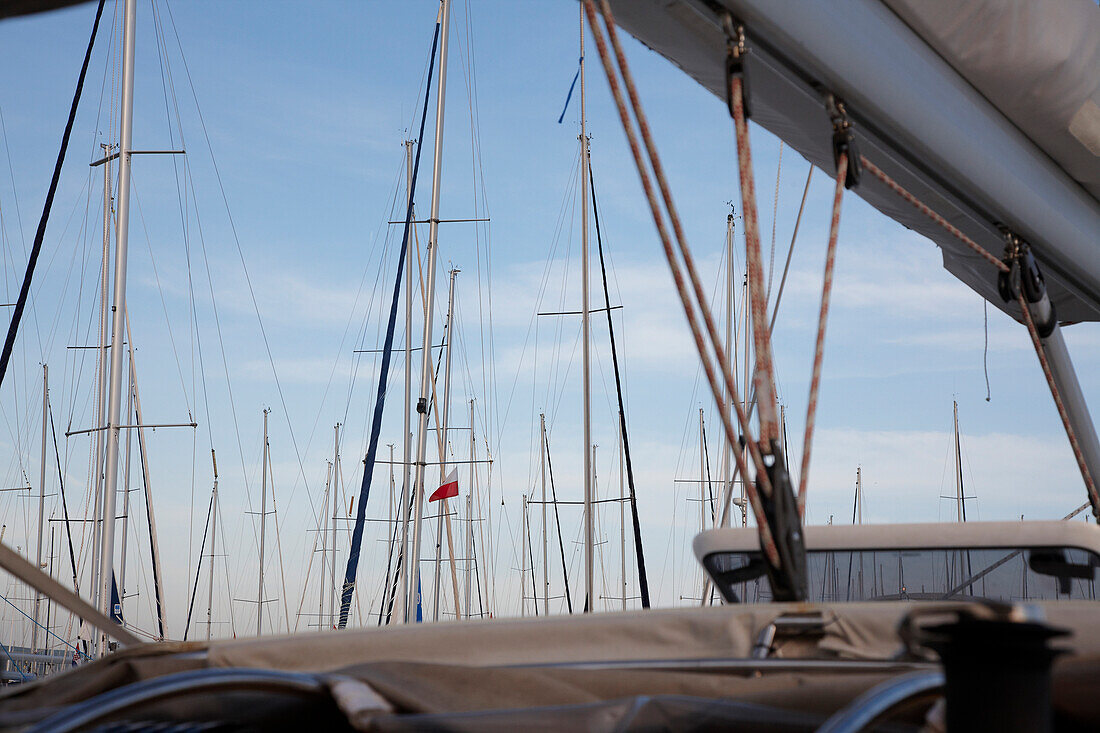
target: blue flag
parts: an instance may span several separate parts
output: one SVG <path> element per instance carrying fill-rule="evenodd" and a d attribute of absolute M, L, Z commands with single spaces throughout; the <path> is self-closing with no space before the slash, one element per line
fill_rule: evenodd
<path fill-rule="evenodd" d="M 576 84 L 579 77 L 580 69 L 583 62 L 583 56 L 580 56 L 578 63 L 578 67 L 570 86 L 562 112 L 558 120 L 558 124 L 562 123 L 574 90 Z"/>

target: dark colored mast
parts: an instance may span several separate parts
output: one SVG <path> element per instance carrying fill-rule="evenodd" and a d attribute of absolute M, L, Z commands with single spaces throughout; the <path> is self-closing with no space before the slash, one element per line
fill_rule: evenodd
<path fill-rule="evenodd" d="M 599 221 L 594 182 L 590 161 L 588 170 L 597 240 L 604 294 L 605 306 L 615 378 L 620 427 L 627 473 L 627 479 L 639 579 L 639 589 L 642 607 L 650 608 L 649 590 L 645 566 L 631 457 L 618 358 L 609 297 L 605 260 Z"/>

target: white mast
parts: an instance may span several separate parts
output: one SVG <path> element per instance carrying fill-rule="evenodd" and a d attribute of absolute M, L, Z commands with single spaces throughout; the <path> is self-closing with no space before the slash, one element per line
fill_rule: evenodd
<path fill-rule="evenodd" d="M 123 339 L 126 293 L 127 257 L 132 137 L 136 0 L 125 0 L 124 21 L 119 165 L 119 185 L 116 226 L 116 241 L 111 346 L 111 362 L 103 500 L 103 524 L 99 582 L 101 608 L 108 617 L 112 615 L 111 593 L 114 559 L 114 524 L 118 468 L 119 422 L 121 408 Z M 100 632 L 101 645 L 99 652 L 102 656 L 107 650 L 107 634 Z"/>
<path fill-rule="evenodd" d="M 393 549 L 396 543 L 397 519 L 396 509 L 394 455 L 395 444 L 389 443 L 389 450 L 389 507 L 387 528 L 390 534 L 390 563 L 393 559 Z M 392 584 L 387 574 L 386 583 L 383 589 L 383 597 L 382 610 L 386 609 L 391 601 L 390 597 L 393 591 Z M 389 568 L 388 562 L 387 567 L 387 573 Z"/>
<path fill-rule="evenodd" d="M 407 247 L 405 269 L 405 303 L 406 307 L 405 336 L 404 395 L 403 469 L 403 481 L 399 511 L 402 522 L 401 542 L 399 554 L 400 560 L 398 571 L 401 578 L 402 599 L 399 608 L 404 609 L 396 614 L 391 614 L 391 620 L 407 622 L 407 600 L 409 596 L 409 506 L 411 485 L 412 447 L 411 417 L 412 407 L 412 337 L 413 315 L 413 290 L 414 238 L 410 237 Z M 407 186 L 408 203 L 411 203 L 414 170 L 413 147 L 415 141 L 409 139 L 405 142 L 406 152 Z"/>
<path fill-rule="evenodd" d="M 421 544 L 424 495 L 425 463 L 427 447 L 428 421 L 428 400 L 432 384 L 431 341 L 438 244 L 439 207 L 442 159 L 450 9 L 450 0 L 441 0 L 440 21 L 440 71 L 438 88 L 433 163 L 433 175 L 427 259 L 427 287 L 423 334 L 421 382 L 420 393 L 417 404 L 418 420 L 418 440 L 414 489 L 415 493 L 415 523 L 413 529 L 413 544 L 411 556 L 411 568 L 406 617 L 415 619 L 417 605 L 419 601 L 420 565 L 419 561 Z"/>
<path fill-rule="evenodd" d="M 742 405 L 745 415 L 749 415 L 750 365 L 750 346 L 751 342 L 750 327 L 750 312 L 748 288 L 747 267 L 743 282 L 743 292 L 742 299 L 743 321 L 742 331 L 743 341 L 743 351 L 744 357 L 743 362 Z M 742 474 L 740 491 L 742 527 L 747 527 L 748 506 L 745 487 L 749 477 Z M 748 448 L 747 444 L 741 449 L 744 460 L 744 465 L 748 466 Z"/>
<path fill-rule="evenodd" d="M 447 434 L 449 423 L 450 392 L 454 317 L 454 294 L 456 277 L 460 270 L 452 268 L 449 273 L 448 309 L 446 315 L 445 331 L 446 337 L 442 415 L 442 438 L 440 444 L 440 486 L 446 480 L 447 470 L 446 460 Z M 447 512 L 447 499 L 442 499 L 440 503 L 437 530 L 434 587 L 434 620 L 439 621 L 441 561 L 444 516 Z M 448 531 L 450 522 L 448 517 Z"/>
<path fill-rule="evenodd" d="M 726 314 L 725 333 L 726 359 L 734 376 L 737 372 L 736 349 L 733 333 L 734 309 L 734 286 L 735 274 L 733 258 L 734 250 L 734 215 L 731 211 L 727 217 L 726 250 Z M 733 485 L 730 479 L 734 463 L 733 452 L 737 448 L 727 442 L 724 453 L 722 481 L 725 499 L 719 513 L 726 514 L 726 509 L 732 496 Z M 723 409 L 733 418 L 732 396 L 727 392 Z"/>
<path fill-rule="evenodd" d="M 580 46 L 581 120 L 580 124 L 581 160 L 581 210 L 582 224 L 581 228 L 582 290 L 582 375 L 584 462 L 585 570 L 586 608 L 590 613 L 595 610 L 594 582 L 594 532 L 592 470 L 590 451 L 591 442 L 590 387 L 590 351 L 588 215 L 588 143 L 586 133 L 586 103 L 584 57 L 584 17 L 582 8 L 580 12 Z"/>
<path fill-rule="evenodd" d="M 42 426 L 41 439 L 40 487 L 39 496 L 36 567 L 43 568 L 42 558 L 46 465 L 48 406 L 48 370 L 47 365 L 43 364 Z M 41 593 L 36 589 L 34 604 L 34 622 L 32 630 L 31 653 L 37 651 L 38 645 Z"/>
<path fill-rule="evenodd" d="M 543 601 L 544 615 L 549 616 L 549 594 L 548 561 L 547 516 L 546 481 L 545 420 L 545 414 L 540 412 L 540 463 L 541 485 L 542 516 L 543 574 Z"/>
<path fill-rule="evenodd" d="M 154 576 L 154 589 L 158 618 L 158 635 L 164 634 L 167 628 L 165 606 L 162 586 L 164 578 L 161 568 L 159 545 L 153 506 L 151 482 L 148 465 L 148 455 L 139 388 L 136 376 L 136 365 L 128 312 L 126 316 L 126 340 L 129 352 L 130 383 L 132 391 L 134 414 L 136 420 L 139 451 L 148 526 L 150 538 L 150 546 Z M 215 494 L 217 479 L 216 461 L 212 450 L 212 459 L 214 468 Z M 164 640 L 162 636 L 157 640 Z"/>
<path fill-rule="evenodd" d="M 469 404 L 470 409 L 469 418 L 470 450 L 469 478 L 467 502 L 467 543 L 466 566 L 466 608 L 467 618 L 471 617 L 472 594 L 471 596 L 472 578 L 475 566 L 473 558 L 474 553 L 473 532 L 473 518 L 472 511 L 475 476 L 475 451 L 474 422 L 475 418 L 474 401 L 471 397 Z M 480 503 L 477 504 L 480 510 Z"/>
<path fill-rule="evenodd" d="M 955 448 L 956 490 L 957 519 L 960 523 L 966 521 L 963 489 L 963 483 L 961 465 L 961 452 L 958 421 L 958 410 L 957 401 L 953 401 L 954 438 Z"/>
<path fill-rule="evenodd" d="M 100 428 L 104 427 L 106 410 L 106 386 L 108 366 L 107 350 L 108 346 L 108 318 L 110 243 L 112 200 L 110 167 L 111 151 L 114 146 L 110 144 L 100 144 L 104 154 L 104 183 L 102 259 L 100 278 L 100 310 L 97 385 L 96 400 L 94 408 L 94 425 Z M 94 433 L 93 457 L 95 495 L 94 500 L 94 513 L 91 573 L 91 589 L 94 606 L 100 607 L 100 585 L 98 581 L 99 555 L 101 548 L 103 457 L 104 433 L 101 428 Z"/>
<path fill-rule="evenodd" d="M 268 433 L 268 416 L 269 410 L 265 408 L 263 412 L 264 427 L 263 432 L 263 450 L 262 459 L 261 482 L 260 530 L 259 543 L 258 582 L 257 615 L 257 625 L 256 632 L 257 636 L 262 635 L 262 614 L 263 606 L 265 538 L 266 520 L 267 463 L 269 450 Z"/>
<path fill-rule="evenodd" d="M 520 587 L 520 605 L 521 617 L 525 617 L 525 593 L 527 550 L 527 512 L 528 504 L 527 495 L 523 493 L 522 500 L 522 507 L 520 549 L 521 580 Z"/>
<path fill-rule="evenodd" d="M 210 563 L 208 583 L 207 636 L 207 640 L 211 640 L 213 623 L 212 612 L 214 585 L 214 569 L 216 554 L 216 534 L 217 518 L 218 482 L 215 468 L 215 476 L 212 490 L 211 507 L 211 530 Z"/>
<path fill-rule="evenodd" d="M 333 465 L 331 461 L 326 461 L 327 466 L 325 490 L 323 502 L 318 529 L 322 543 L 320 570 L 317 623 L 319 631 L 322 627 L 325 616 L 325 600 L 326 596 L 325 585 L 326 564 L 328 555 L 328 534 L 325 527 L 329 504 L 331 500 L 331 490 Z"/>
<path fill-rule="evenodd" d="M 118 590 L 120 606 L 124 607 L 125 599 L 126 577 L 128 546 L 128 538 L 131 486 L 132 431 L 127 430 L 127 440 L 125 446 L 124 466 L 122 474 L 123 494 L 123 501 L 121 537 L 121 544 L 119 558 Z M 125 418 L 128 424 L 133 414 L 133 369 L 129 369 Z"/>
<path fill-rule="evenodd" d="M 620 430 L 619 441 L 619 467 L 620 489 L 619 499 L 620 517 L 620 549 L 622 604 L 622 610 L 626 611 L 627 599 L 626 551 L 625 534 L 625 508 L 626 498 L 624 483 L 624 448 L 621 431 Z"/>
<path fill-rule="evenodd" d="M 700 523 L 700 532 L 705 531 L 706 527 L 706 460 L 704 444 L 704 410 L 700 407 L 699 412 L 699 459 L 700 475 L 699 479 Z M 700 598 L 705 605 L 709 589 L 708 576 L 704 570 L 703 575 L 703 584 Z"/>
<path fill-rule="evenodd" d="M 473 554 L 472 531 L 472 495 L 471 490 L 468 490 L 466 495 L 465 528 L 465 561 L 466 571 L 464 581 L 464 599 L 465 617 L 470 619 L 471 603 L 472 576 L 471 573 L 471 559 Z"/>
<path fill-rule="evenodd" d="M 337 528 L 338 512 L 342 504 L 342 496 L 340 489 L 342 476 L 340 462 L 340 423 L 335 424 L 333 483 L 332 481 L 331 505 L 332 515 L 331 530 L 330 579 L 328 591 L 330 615 L 330 628 L 336 629 L 337 624 L 336 614 L 337 610 L 335 599 L 336 585 L 337 545 Z"/>

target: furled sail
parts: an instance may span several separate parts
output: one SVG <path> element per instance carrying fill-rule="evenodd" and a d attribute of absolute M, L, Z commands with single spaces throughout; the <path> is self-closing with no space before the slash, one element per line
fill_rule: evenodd
<path fill-rule="evenodd" d="M 784 140 L 818 167 L 832 168 L 831 128 L 824 101 L 827 92 L 843 99 L 856 130 L 860 151 L 908 190 L 989 251 L 999 255 L 1003 248 L 1002 225 L 1030 243 L 1041 267 L 1061 321 L 1100 320 L 1100 10 L 1092 0 L 839 0 L 823 4 L 792 0 L 612 0 L 617 23 L 724 100 L 726 40 L 721 21 L 725 10 L 744 26 L 750 52 L 746 60 L 753 120 Z M 854 191 L 887 216 L 935 241 L 942 248 L 945 267 L 992 303 L 1016 316 L 1019 309 L 998 297 L 995 272 L 985 262 L 869 175 Z"/>

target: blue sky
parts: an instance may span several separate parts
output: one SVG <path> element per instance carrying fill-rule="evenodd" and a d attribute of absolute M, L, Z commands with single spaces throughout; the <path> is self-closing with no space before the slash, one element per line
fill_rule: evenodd
<path fill-rule="evenodd" d="M 351 353 L 380 346 L 400 231 L 385 222 L 403 217 L 404 142 L 417 122 L 437 3 L 156 2 L 140 1 L 134 139 L 140 149 L 187 148 L 187 159 L 147 156 L 135 160 L 129 296 L 144 413 L 147 423 L 199 421 L 199 429 L 150 432 L 150 464 L 170 602 L 170 633 L 180 636 L 212 480 L 208 452 L 218 450 L 221 508 L 215 634 L 229 634 L 229 597 L 255 597 L 258 500 L 262 410 L 268 407 L 288 611 L 273 554 L 267 565 L 274 629 L 294 623 L 308 569 L 306 614 L 319 596 L 317 563 L 309 565 L 335 422 L 342 422 L 345 494 L 357 493 L 377 375 L 375 359 Z M 475 399 L 479 458 L 493 451 L 491 557 L 481 559 L 495 582 L 497 614 L 517 614 L 521 496 L 538 490 L 537 413 L 546 410 L 560 499 L 581 498 L 578 323 L 533 314 L 579 307 L 578 99 L 556 123 L 577 63 L 577 5 L 570 2 L 480 3 L 453 9 L 441 203 L 443 218 L 490 217 L 490 225 L 443 225 L 435 340 L 442 324 L 447 265 L 459 267 L 452 424 L 464 429 L 469 398 Z M 932 521 L 954 517 L 951 440 L 951 400 L 958 399 L 970 512 L 982 519 L 1057 518 L 1084 501 L 1083 488 L 1025 331 L 991 306 L 988 313 L 990 402 L 986 402 L 982 300 L 942 269 L 938 248 L 846 195 L 807 509 L 810 522 L 847 521 L 857 464 L 864 468 L 866 521 Z M 698 408 L 704 407 L 713 469 L 717 473 L 718 423 L 594 49 L 589 48 L 588 113 L 595 176 L 623 362 L 643 530 L 655 595 L 663 606 L 684 602 L 699 581 L 687 548 L 699 520 L 687 483 L 698 476 Z M 93 343 L 102 193 L 100 170 L 87 168 L 117 125 L 112 94 L 117 44 L 115 3 L 108 2 L 26 321 L 0 399 L 5 487 L 37 480 L 41 360 L 48 361 L 57 430 L 90 427 L 91 357 L 64 347 Z M 0 107 L 4 122 L 0 183 L 6 302 L 19 287 L 95 7 L 87 5 L 0 24 Z M 732 128 L 724 106 L 663 59 L 630 39 L 627 50 L 691 245 L 720 311 L 727 201 L 739 199 Z M 815 172 L 775 335 L 776 363 L 795 464 L 799 457 L 832 187 L 824 172 Z M 786 254 L 808 163 L 767 132 L 752 128 L 763 243 L 768 250 L 775 218 L 777 264 Z M 618 493 L 613 382 L 605 321 L 594 318 L 594 421 L 599 492 Z M 1099 397 L 1100 331 L 1084 323 L 1065 332 L 1087 397 Z M 85 516 L 89 440 L 60 437 L 71 514 Z M 365 539 L 360 603 L 376 607 L 386 550 L 379 523 Z M 33 532 L 33 504 L 9 491 L 0 501 L 9 544 L 25 547 Z M 619 511 L 607 504 L 600 518 L 607 595 L 618 594 Z M 128 608 L 147 625 L 149 591 L 143 541 L 135 529 Z M 580 510 L 563 506 L 563 528 L 573 587 L 580 585 Z M 396 359 L 381 443 L 400 442 L 401 361 Z M 434 93 L 416 201 L 428 211 Z M 388 468 L 378 467 L 368 514 L 386 516 Z M 232 617 L 238 634 L 255 628 L 254 604 L 235 603 Z M 462 459 L 469 453 L 469 434 L 456 431 L 449 450 Z M 561 595 L 560 565 L 551 545 L 553 593 Z M 533 508 L 536 565 L 542 565 L 537 511 Z"/>

